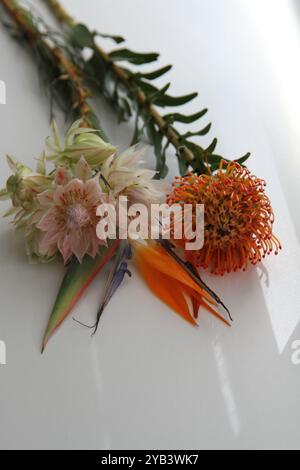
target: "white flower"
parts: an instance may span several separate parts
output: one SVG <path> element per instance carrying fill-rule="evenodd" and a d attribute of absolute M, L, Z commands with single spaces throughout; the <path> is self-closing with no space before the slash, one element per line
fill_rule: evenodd
<path fill-rule="evenodd" d="M 108 157 L 101 167 L 101 173 L 105 183 L 109 185 L 109 189 L 116 195 L 123 194 L 127 196 L 130 203 L 141 203 L 148 205 L 151 203 L 157 203 L 165 201 L 168 185 L 164 182 L 153 179 L 157 172 L 140 167 L 143 162 L 142 157 L 144 153 L 144 149 L 142 149 L 137 146 L 132 146 L 120 155 Z"/>
<path fill-rule="evenodd" d="M 107 158 L 115 153 L 117 149 L 110 144 L 101 139 L 99 135 L 95 134 L 96 130 L 94 129 L 80 127 L 81 120 L 74 122 L 66 134 L 63 145 L 61 142 L 55 121 L 52 124 L 52 135 L 45 142 L 50 153 L 47 157 L 48 160 L 53 160 L 64 164 L 71 165 L 78 162 L 83 155 L 90 168 L 98 168 Z"/>

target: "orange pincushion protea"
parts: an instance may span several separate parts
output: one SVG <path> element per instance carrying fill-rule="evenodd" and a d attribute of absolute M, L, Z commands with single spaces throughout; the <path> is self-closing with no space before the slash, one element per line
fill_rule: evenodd
<path fill-rule="evenodd" d="M 234 162 L 228 164 L 222 160 L 218 172 L 212 175 L 196 175 L 192 173 L 184 177 L 176 177 L 173 183 L 172 191 L 167 200 L 168 204 L 204 204 L 204 244 L 202 250 L 192 251 L 186 250 L 186 258 L 196 267 L 211 268 L 212 273 L 222 275 L 226 272 L 235 271 L 239 269 L 245 270 L 249 262 L 255 265 L 274 249 L 276 255 L 281 247 L 279 241 L 272 232 L 274 217 L 270 202 L 264 191 L 265 182 L 253 175 L 245 168 Z"/>

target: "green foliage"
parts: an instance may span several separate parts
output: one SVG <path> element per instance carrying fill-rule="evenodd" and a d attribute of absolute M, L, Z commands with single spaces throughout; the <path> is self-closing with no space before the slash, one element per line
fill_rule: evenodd
<path fill-rule="evenodd" d="M 107 38 L 112 40 L 117 44 L 123 43 L 125 41 L 123 37 L 122 36 L 114 35 L 105 34 L 97 32 L 94 33 L 95 37 L 98 36 L 103 38 Z"/>
<path fill-rule="evenodd" d="M 165 66 L 152 72 L 146 73 L 142 73 L 140 72 L 132 74 L 130 71 L 127 72 L 137 79 L 143 78 L 147 80 L 153 80 L 158 78 L 168 72 L 172 67 L 172 65 L 169 65 Z"/>
<path fill-rule="evenodd" d="M 163 148 L 163 137 L 164 137 L 162 133 L 157 131 L 154 123 L 151 120 L 147 125 L 147 133 L 150 143 L 153 145 L 156 158 L 156 170 L 160 178 L 164 178 L 166 176 L 168 169 L 166 163 L 166 148 Z"/>
<path fill-rule="evenodd" d="M 65 73 L 64 68 L 58 61 L 49 42 L 44 40 L 48 37 L 57 49 L 62 51 L 71 64 L 79 70 L 86 63 L 73 51 L 82 49 L 85 47 L 94 47 L 94 36 L 84 24 L 78 24 L 68 32 L 68 42 L 64 42 L 62 37 L 50 30 L 41 18 L 31 11 L 23 8 L 16 3 L 16 7 L 20 16 L 24 19 L 25 26 L 21 29 L 11 20 L 5 23 L 5 27 L 16 40 L 23 43 L 27 41 L 30 45 L 38 66 L 41 87 L 44 87 L 50 99 L 50 119 L 54 119 L 54 112 L 53 107 L 54 101 L 65 113 L 67 118 L 74 120 L 82 117 L 80 109 L 74 105 L 76 97 L 76 89 L 78 86 L 73 77 Z M 97 116 L 89 105 L 89 112 L 87 117 L 90 127 L 97 129 L 97 133 L 103 140 L 107 141 Z M 86 95 L 89 96 L 89 89 L 85 88 Z M 97 59 L 98 70 L 100 67 L 100 63 Z M 28 31 L 32 32 L 28 36 Z M 35 37 L 33 41 L 31 35 Z"/>
<path fill-rule="evenodd" d="M 125 48 L 121 49 L 120 49 L 112 51 L 109 55 L 110 59 L 113 61 L 126 61 L 136 65 L 141 65 L 143 64 L 152 62 L 157 60 L 159 56 L 159 54 L 155 53 L 137 53 Z"/>
<path fill-rule="evenodd" d="M 167 149 L 170 145 L 174 147 L 179 166 L 180 173 L 184 174 L 191 168 L 198 173 L 206 173 L 215 171 L 218 167 L 221 159 L 229 161 L 215 152 L 218 139 L 214 139 L 206 149 L 193 140 L 208 134 L 211 128 L 211 123 L 205 123 L 196 130 L 189 130 L 181 133 L 176 126 L 177 123 L 188 125 L 200 121 L 208 113 L 206 108 L 192 114 L 185 114 L 181 112 L 170 112 L 161 117 L 152 106 L 163 108 L 175 108 L 190 102 L 197 97 L 198 93 L 192 93 L 180 96 L 173 96 L 168 93 L 170 82 L 159 88 L 152 83 L 170 71 L 171 65 L 146 71 L 136 68 L 158 60 L 159 54 L 152 52 L 148 53 L 136 52 L 126 48 L 115 49 L 107 54 L 97 47 L 95 40 L 98 37 L 111 38 L 117 45 L 125 41 L 122 36 L 112 36 L 89 30 L 86 25 L 80 23 L 68 27 L 64 36 L 60 37 L 58 46 L 62 47 L 69 60 L 81 70 L 86 81 L 107 98 L 113 107 L 120 122 L 133 118 L 135 123 L 132 143 L 136 143 L 145 136 L 153 146 L 156 159 L 156 169 L 160 178 L 165 177 L 168 171 L 166 160 Z M 72 105 L 72 98 L 75 84 L 70 80 L 61 80 L 61 71 L 42 40 L 35 43 L 35 50 L 42 73 L 43 81 L 48 80 L 51 99 L 60 102 L 77 117 Z M 90 116 L 91 126 L 100 129 L 100 125 L 95 114 L 91 111 Z M 81 51 L 87 47 L 93 51 L 92 55 L 88 60 L 84 59 Z M 236 160 L 241 165 L 248 159 L 249 153 Z M 29 12 L 30 24 L 37 28 L 37 22 Z M 55 43 L 55 34 L 49 31 L 44 36 L 48 34 Z M 99 131 L 104 139 L 103 131 Z M 129 65 L 134 65 L 133 70 Z"/>
<path fill-rule="evenodd" d="M 165 121 L 169 123 L 169 124 L 173 124 L 175 122 L 179 122 L 187 124 L 192 123 L 196 121 L 202 117 L 207 113 L 208 109 L 204 109 L 200 111 L 191 115 L 184 115 L 179 113 L 175 113 L 169 114 L 164 116 Z"/>
<path fill-rule="evenodd" d="M 191 139 L 207 135 L 211 128 L 211 123 L 205 125 L 197 131 L 180 132 L 174 127 L 176 123 L 187 124 L 195 123 L 206 115 L 208 109 L 203 109 L 193 114 L 187 115 L 180 112 L 170 113 L 162 117 L 163 126 L 158 124 L 157 120 L 153 119 L 152 105 L 159 107 L 176 107 L 181 106 L 195 99 L 199 94 L 193 93 L 181 96 L 173 96 L 167 93 L 170 83 L 160 88 L 153 85 L 153 81 L 169 72 L 172 66 L 168 65 L 151 71 L 140 71 L 129 69 L 129 63 L 138 66 L 156 61 L 159 55 L 155 53 L 138 53 L 126 48 L 117 49 L 104 56 L 99 51 L 94 41 L 96 34 L 89 32 L 85 26 L 78 25 L 71 28 L 72 43 L 76 50 L 87 46 L 94 50 L 93 56 L 84 64 L 84 70 L 87 76 L 93 80 L 99 90 L 110 102 L 116 111 L 119 121 L 125 121 L 134 116 L 135 123 L 132 143 L 136 143 L 145 136 L 153 146 L 156 159 L 156 169 L 160 178 L 165 177 L 168 170 L 166 162 L 166 153 L 169 146 L 173 145 L 178 160 L 180 173 L 185 174 L 190 167 L 197 173 L 205 173 L 217 170 L 221 159 L 228 160 L 221 156 L 214 153 L 217 142 L 217 138 L 205 149 Z M 193 158 L 192 162 L 187 161 L 185 149 L 189 149 Z M 250 155 L 247 154 L 237 160 L 242 165 Z M 112 63 L 116 63 L 122 77 L 111 65 Z M 170 130 L 177 139 L 175 143 L 170 137 Z M 117 42 L 123 42 L 123 38 L 112 38 Z M 141 101 L 141 92 L 145 99 Z M 128 66 L 119 65 L 126 62 Z M 94 42 L 92 47 L 90 41 Z"/>
<path fill-rule="evenodd" d="M 76 47 L 81 48 L 87 47 L 89 48 L 93 48 L 94 44 L 94 34 L 90 32 L 88 28 L 83 24 L 77 24 L 72 28 L 70 29 L 69 34 L 69 39 L 72 44 Z"/>

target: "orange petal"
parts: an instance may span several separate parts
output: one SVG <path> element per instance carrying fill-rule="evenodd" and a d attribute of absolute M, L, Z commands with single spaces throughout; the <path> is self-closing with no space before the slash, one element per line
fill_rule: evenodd
<path fill-rule="evenodd" d="M 154 269 L 152 265 L 146 260 L 141 257 L 137 263 L 137 266 L 140 273 L 153 293 L 178 314 L 192 325 L 197 326 L 197 323 L 189 311 L 188 305 L 184 296 L 182 286 L 178 281 Z"/>
<path fill-rule="evenodd" d="M 216 305 L 215 300 L 194 281 L 189 275 L 161 246 L 157 245 L 140 245 L 142 244 L 136 246 L 136 256 L 138 260 L 142 258 L 150 265 L 152 266 L 155 271 L 158 271 L 166 275 L 175 279 L 181 283 L 191 288 L 197 292 L 207 300 L 211 304 Z"/>
<path fill-rule="evenodd" d="M 211 313 L 218 318 L 227 325 L 231 327 L 231 323 L 223 317 L 200 297 L 198 293 L 194 293 L 193 295 L 192 293 L 192 298 L 196 298 L 198 301 L 200 307 L 201 305 L 205 308 Z"/>

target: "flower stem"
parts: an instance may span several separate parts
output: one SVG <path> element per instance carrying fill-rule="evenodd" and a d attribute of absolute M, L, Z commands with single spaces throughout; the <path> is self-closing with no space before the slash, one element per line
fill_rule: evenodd
<path fill-rule="evenodd" d="M 82 127 L 94 127 L 94 113 L 90 105 L 88 104 L 87 99 L 91 94 L 90 90 L 84 84 L 81 72 L 72 62 L 66 54 L 56 45 L 53 46 L 46 36 L 41 34 L 37 26 L 33 17 L 29 11 L 21 7 L 16 0 L 0 0 L 1 3 L 22 34 L 27 40 L 30 45 L 34 47 L 39 46 L 47 55 L 58 70 L 58 79 L 64 81 L 68 81 L 72 92 L 72 105 L 73 109 L 79 116 L 82 120 Z"/>
<path fill-rule="evenodd" d="M 46 0 L 49 6 L 55 14 L 55 15 L 60 22 L 68 24 L 70 26 L 74 26 L 76 23 L 74 19 L 69 15 L 65 9 L 60 3 L 58 0 Z"/>

